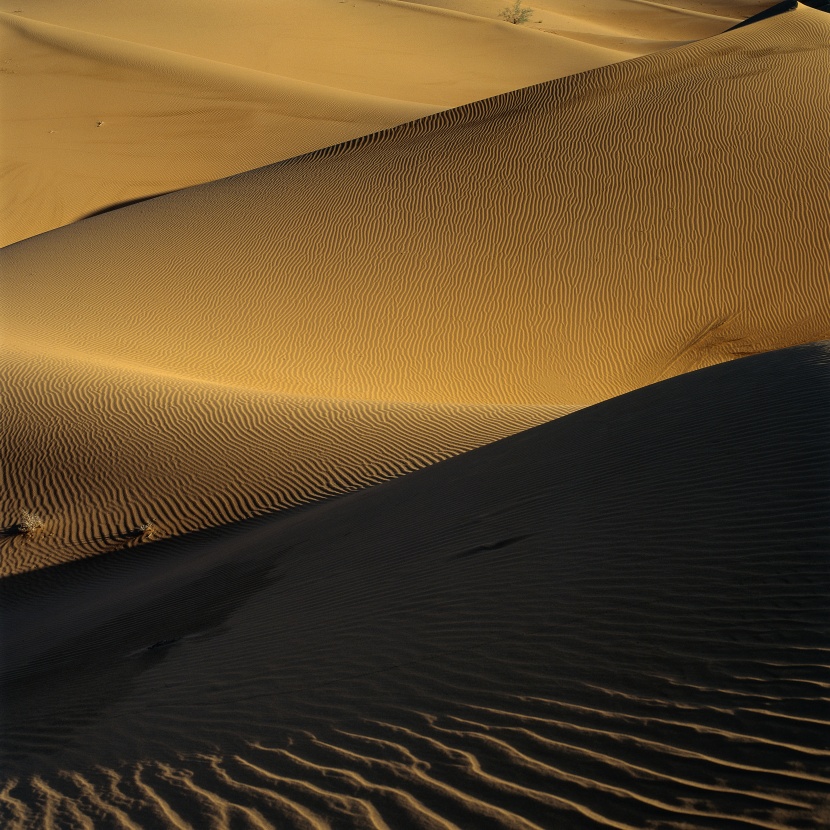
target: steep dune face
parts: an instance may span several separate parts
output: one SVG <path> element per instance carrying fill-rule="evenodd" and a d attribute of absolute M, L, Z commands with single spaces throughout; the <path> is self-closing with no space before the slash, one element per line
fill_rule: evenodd
<path fill-rule="evenodd" d="M 50 0 L 33 0 L 23 5 L 0 1 L 0 38 L 4 47 L 0 91 L 4 105 L 4 128 L 0 159 L 3 181 L 0 206 L 0 244 L 9 244 L 123 203 L 261 166 L 481 98 L 715 34 L 751 13 L 753 4 L 734 0 L 702 13 L 694 2 L 678 9 L 652 3 L 605 0 L 587 9 L 556 0 L 557 12 L 539 8 L 529 26 L 512 26 L 498 20 L 501 1 L 431 4 L 368 0 L 305 0 L 301 3 L 207 0 L 146 0 L 139 9 L 131 0 L 89 0 L 81 4 Z"/>
<path fill-rule="evenodd" d="M 830 88 L 826 83 L 830 16 L 804 8 L 703 42 L 551 82 L 448 111 L 354 142 L 109 213 L 5 249 L 0 257 L 6 290 L 26 311 L 7 315 L 8 340 L 30 349 L 67 350 L 199 379 L 314 397 L 463 404 L 581 405 L 609 397 L 658 379 L 733 357 L 828 335 L 830 232 L 826 218 L 830 175 Z"/>
<path fill-rule="evenodd" d="M 830 816 L 830 771 L 825 740 L 830 540 L 830 346 L 819 344 L 738 360 L 656 384 L 382 485 L 220 538 L 181 540 L 2 581 L 4 596 L 7 784 L 0 795 L 0 814 L 8 828 L 77 826 L 117 817 L 123 826 L 394 827 L 583 828 L 701 827 L 821 828 Z"/>

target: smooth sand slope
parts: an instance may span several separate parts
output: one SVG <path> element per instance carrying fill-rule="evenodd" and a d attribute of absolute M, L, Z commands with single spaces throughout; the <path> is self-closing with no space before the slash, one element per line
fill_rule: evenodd
<path fill-rule="evenodd" d="M 732 361 L 650 386 L 398 479 L 295 514 L 248 524 L 222 537 L 182 539 L 3 580 L 6 781 L 0 800 L 5 827 L 350 828 L 821 828 L 830 821 L 830 754 L 828 750 L 830 477 L 830 343 Z"/>
<path fill-rule="evenodd" d="M 408 121 L 430 112 L 715 34 L 761 8 L 763 3 L 736 0 L 703 10 L 693 1 L 671 5 L 635 0 L 603 0 L 586 10 L 573 2 L 544 2 L 528 26 L 513 26 L 497 20 L 504 1 L 431 4 L 370 0 L 304 0 L 301 4 L 279 0 L 176 0 L 147 0 L 138 6 L 131 0 L 87 0 L 83 3 L 43 0 L 22 3 L 0 2 L 2 141 L 0 145 L 0 244 L 8 244 L 123 203 L 226 176 Z"/>
<path fill-rule="evenodd" d="M 5 58 L 2 77 L 4 110 L 2 244 L 8 244 L 123 203 L 259 166 L 427 114 L 440 108 L 353 93 L 169 51 L 3 14 L 0 19 Z"/>
<path fill-rule="evenodd" d="M 10 420 L 0 448 L 10 471 L 0 510 L 0 527 L 11 529 L 27 509 L 44 513 L 50 531 L 25 540 L 7 533 L 0 541 L 5 574 L 126 545 L 137 523 L 159 523 L 162 535 L 208 527 L 388 477 L 571 410 L 667 377 L 734 357 L 830 336 L 830 226 L 828 222 L 830 115 L 830 16 L 801 6 L 795 11 L 701 42 L 450 110 L 365 139 L 109 213 L 9 247 L 1 253 Z M 341 448 L 344 414 L 360 451 L 350 455 Z"/>

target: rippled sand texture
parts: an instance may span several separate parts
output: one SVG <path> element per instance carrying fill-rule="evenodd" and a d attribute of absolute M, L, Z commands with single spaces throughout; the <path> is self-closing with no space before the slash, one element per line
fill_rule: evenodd
<path fill-rule="evenodd" d="M 824 83 L 830 63 L 830 16 L 805 8 L 712 39 L 466 105 L 366 138 L 106 214 L 8 248 L 0 256 L 8 296 L 18 301 L 4 323 L 9 341 L 31 349 L 71 351 L 193 378 L 305 396 L 417 402 L 587 404 L 707 363 L 826 336 L 830 232 L 823 218 L 829 174 L 830 86 Z"/>
<path fill-rule="evenodd" d="M 0 250 L 0 386 L 0 827 L 12 830 L 323 830 L 526 830 L 750 828 L 823 830 L 830 818 L 830 14 L 802 6 L 723 33 L 763 4 L 701 0 L 541 0 L 528 28 L 494 21 L 505 0 L 303 0 L 303 17 L 280 2 L 207 0 L 145 0 L 140 23 L 129 0 L 22 0 L 19 6 L 0 3 L 4 69 L 16 161 L 5 168 L 13 239 L 50 229 Z M 204 183 L 66 225 L 83 214 L 195 182 Z M 24 510 L 42 514 L 43 529 L 19 532 Z"/>
<path fill-rule="evenodd" d="M 830 226 L 826 220 L 830 177 L 830 15 L 804 7 L 708 40 L 476 102 L 342 145 L 111 212 L 2 250 L 9 422 L 0 439 L 10 472 L 0 507 L 2 572 L 17 572 L 120 547 L 144 520 L 158 524 L 160 536 L 208 527 L 380 480 L 634 388 L 723 360 L 830 336 Z M 49 531 L 24 539 L 9 533 L 26 509 L 47 513 Z"/>
<path fill-rule="evenodd" d="M 414 119 L 435 111 L 718 33 L 764 4 L 733 0 L 702 12 L 696 2 L 679 3 L 679 10 L 647 2 L 601 1 L 587 11 L 575 3 L 550 3 L 552 11 L 540 7 L 529 26 L 511 26 L 497 20 L 504 0 L 476 0 L 465 5 L 367 0 L 270 0 L 143 0 L 138 11 L 133 0 L 87 0 L 79 4 L 56 0 L 0 1 L 0 96 L 3 102 L 3 140 L 0 146 L 0 245 L 8 244 L 123 203 L 244 171 Z"/>
<path fill-rule="evenodd" d="M 0 816 L 8 828 L 99 827 L 623 828 L 824 827 L 830 819 L 830 756 L 827 745 L 830 571 L 826 554 L 830 537 L 830 343 L 750 357 L 667 380 L 378 486 L 202 544 L 167 543 L 3 580 L 6 629 L 6 784 L 0 796 Z"/>
<path fill-rule="evenodd" d="M 3 456 L 8 462 L 2 499 L 5 535 L 0 537 L 1 573 L 29 570 L 96 553 L 120 551 L 146 540 L 138 528 L 149 522 L 156 539 L 214 526 L 348 491 L 407 472 L 565 414 L 567 408 L 394 404 L 347 400 L 304 399 L 171 379 L 72 361 L 12 353 L 0 360 L 0 382 L 5 390 Z M 14 532 L 12 517 L 34 509 L 49 522 L 40 533 L 27 536 Z"/>

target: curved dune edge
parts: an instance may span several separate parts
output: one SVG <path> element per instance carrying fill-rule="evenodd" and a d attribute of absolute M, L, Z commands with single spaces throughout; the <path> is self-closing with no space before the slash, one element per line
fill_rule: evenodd
<path fill-rule="evenodd" d="M 126 42 L 9 15 L 0 15 L 0 30 L 7 56 L 4 101 L 8 115 L 2 161 L 6 185 L 2 192 L 3 245 L 15 242 L 117 205 L 218 178 L 319 148 L 437 111 L 438 107 L 340 90 L 148 46 Z"/>
<path fill-rule="evenodd" d="M 0 447 L 8 469 L 0 510 L 0 573 L 10 574 L 135 545 L 148 522 L 157 538 L 201 530 L 355 489 L 457 454 L 603 398 L 709 363 L 830 334 L 830 228 L 821 219 L 830 181 L 824 138 L 830 138 L 830 98 L 823 120 L 816 99 L 829 93 L 820 80 L 830 17 L 801 9 L 702 44 L 502 96 L 328 150 L 126 210 L 15 246 L 0 255 L 9 304 L 3 369 L 9 409 Z M 25 511 L 37 511 L 48 522 L 44 533 L 23 537 L 13 531 Z M 538 149 L 501 168 L 502 150 L 519 135 Z M 782 135 L 797 123 L 803 158 L 796 167 Z M 745 126 L 763 118 L 766 138 L 748 152 Z M 819 220 L 798 221 L 808 207 Z M 687 130 L 676 143 L 667 129 Z M 715 161 L 701 167 L 703 150 Z M 582 133 L 604 137 L 592 145 Z"/>
<path fill-rule="evenodd" d="M 5 477 L 0 503 L 0 577 L 100 553 L 121 551 L 147 541 L 221 525 L 349 491 L 408 472 L 567 413 L 565 408 L 389 404 L 343 400 L 307 400 L 160 377 L 41 355 L 9 353 L 0 358 L 0 382 L 5 390 L 0 448 Z M 25 512 L 36 512 L 46 523 L 41 531 L 27 535 L 15 531 Z"/>
<path fill-rule="evenodd" d="M 74 826 L 117 818 L 126 826 L 222 826 L 244 821 L 262 827 L 511 827 L 722 827 L 725 821 L 765 828 L 823 827 L 830 815 L 830 769 L 825 743 L 830 581 L 826 552 L 830 523 L 830 344 L 823 343 L 737 360 L 650 386 L 373 488 L 215 540 L 181 540 L 2 580 L 4 625 L 6 785 L 0 793 L 0 815 L 9 828 Z"/>
<path fill-rule="evenodd" d="M 830 179 L 830 87 L 822 81 L 830 70 L 830 16 L 805 7 L 715 38 L 481 101 L 326 150 L 115 211 L 4 249 L 0 256 L 5 289 L 26 312 L 7 309 L 7 342 L 24 349 L 77 352 L 198 379 L 305 397 L 478 405 L 583 406 L 715 362 L 828 336 L 830 228 L 824 218 Z M 799 135 L 796 164 L 791 136 Z"/>

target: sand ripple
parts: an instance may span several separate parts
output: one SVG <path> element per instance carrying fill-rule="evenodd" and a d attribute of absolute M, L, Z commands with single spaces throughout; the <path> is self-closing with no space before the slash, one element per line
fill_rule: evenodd
<path fill-rule="evenodd" d="M 803 7 L 718 37 L 476 102 L 289 161 L 115 211 L 9 247 L 0 254 L 6 291 L 25 312 L 7 314 L 8 339 L 27 349 L 63 349 L 199 379 L 311 397 L 463 404 L 584 405 L 717 361 L 828 337 L 830 242 L 827 208 L 830 129 L 830 16 Z"/>
<path fill-rule="evenodd" d="M 156 376 L 42 355 L 7 353 L 0 362 L 0 380 L 7 390 L 0 453 L 6 462 L 6 479 L 0 503 L 0 575 L 26 571 L 97 553 L 121 551 L 142 542 L 140 527 L 150 522 L 154 540 L 222 525 L 350 491 L 403 474 L 566 413 L 565 407 L 456 406 L 377 403 L 343 400 L 301 399 Z M 26 536 L 14 532 L 25 510 L 37 512 L 47 522 L 42 532 Z"/>

